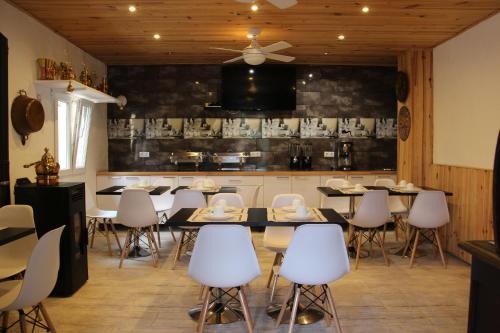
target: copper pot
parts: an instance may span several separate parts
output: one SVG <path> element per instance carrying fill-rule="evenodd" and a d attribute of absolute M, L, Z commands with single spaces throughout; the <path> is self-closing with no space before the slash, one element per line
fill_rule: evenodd
<path fill-rule="evenodd" d="M 43 127 L 45 115 L 44 114 L 44 110 L 42 104 L 38 100 L 28 97 L 25 90 L 20 90 L 18 96 L 13 100 L 11 111 L 11 118 L 13 126 L 17 133 L 20 134 L 22 143 L 24 145 L 30 134 L 38 131 Z"/>

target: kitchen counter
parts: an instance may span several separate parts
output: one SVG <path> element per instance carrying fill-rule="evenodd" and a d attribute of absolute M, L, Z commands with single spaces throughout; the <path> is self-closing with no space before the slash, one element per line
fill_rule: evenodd
<path fill-rule="evenodd" d="M 274 170 L 256 169 L 254 170 L 228 171 L 147 171 L 99 171 L 96 176 L 304 176 L 308 176 L 351 175 L 392 175 L 396 173 L 396 170 L 364 170 L 346 171 L 324 170 Z"/>

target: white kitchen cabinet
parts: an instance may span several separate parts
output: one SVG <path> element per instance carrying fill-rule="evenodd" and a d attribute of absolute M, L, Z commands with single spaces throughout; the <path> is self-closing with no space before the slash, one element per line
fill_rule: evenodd
<path fill-rule="evenodd" d="M 222 186 L 229 186 L 237 188 L 237 193 L 241 195 L 246 207 L 252 207 L 254 203 L 254 198 L 257 190 L 258 191 L 255 204 L 256 207 L 263 207 L 263 176 L 213 176 L 215 177 L 208 177 L 212 179 L 219 185 Z"/>
<path fill-rule="evenodd" d="M 178 186 L 191 186 L 194 181 L 198 179 L 202 179 L 206 177 L 203 176 L 179 176 L 178 179 Z"/>
<path fill-rule="evenodd" d="M 321 176 L 293 176 L 291 183 L 292 193 L 301 194 L 305 199 L 307 207 L 320 207 L 320 194 L 316 187 L 321 185 Z"/>
<path fill-rule="evenodd" d="M 97 176 L 97 191 L 113 186 L 125 186 L 125 176 Z M 100 209 L 109 210 L 117 210 L 120 200 L 120 196 L 110 195 L 97 195 L 96 198 L 97 205 Z"/>
<path fill-rule="evenodd" d="M 347 176 L 345 175 L 332 175 L 328 176 L 321 176 L 321 186 L 325 186 L 328 180 L 331 179 L 338 179 L 347 180 Z"/>
<path fill-rule="evenodd" d="M 395 181 L 397 184 L 397 175 L 395 174 L 387 174 L 385 175 L 377 175 L 376 174 L 375 179 L 391 179 Z"/>
<path fill-rule="evenodd" d="M 349 175 L 348 178 L 349 182 L 354 185 L 356 184 L 360 184 L 364 186 L 373 186 L 374 184 L 375 179 L 375 175 Z"/>
<path fill-rule="evenodd" d="M 291 178 L 293 177 L 287 176 L 264 176 L 264 188 L 263 195 L 264 193 L 263 202 L 264 207 L 271 207 L 272 202 L 275 195 L 291 193 Z"/>

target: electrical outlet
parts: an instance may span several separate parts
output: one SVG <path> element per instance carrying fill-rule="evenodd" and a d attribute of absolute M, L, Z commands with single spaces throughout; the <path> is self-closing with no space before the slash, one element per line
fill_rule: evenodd
<path fill-rule="evenodd" d="M 142 158 L 148 158 L 150 157 L 150 153 L 148 152 L 139 152 L 139 157 Z"/>
<path fill-rule="evenodd" d="M 331 158 L 335 157 L 335 152 L 329 151 L 324 151 L 324 157 L 327 158 Z"/>
<path fill-rule="evenodd" d="M 261 157 L 262 155 L 260 151 L 252 151 L 254 152 L 250 152 L 250 157 Z"/>

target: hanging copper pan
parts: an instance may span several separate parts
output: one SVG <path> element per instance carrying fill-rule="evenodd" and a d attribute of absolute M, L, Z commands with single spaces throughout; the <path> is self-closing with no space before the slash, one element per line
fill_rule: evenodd
<path fill-rule="evenodd" d="M 11 114 L 12 125 L 16 131 L 21 137 L 22 144 L 24 145 L 30 134 L 38 131 L 43 127 L 45 115 L 44 114 L 44 110 L 42 104 L 36 99 L 31 98 L 27 96 L 26 91 L 22 90 L 12 103 Z"/>

